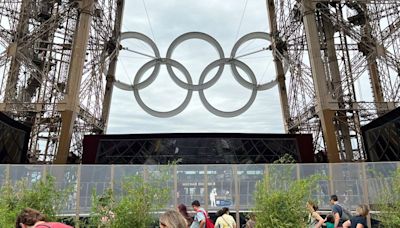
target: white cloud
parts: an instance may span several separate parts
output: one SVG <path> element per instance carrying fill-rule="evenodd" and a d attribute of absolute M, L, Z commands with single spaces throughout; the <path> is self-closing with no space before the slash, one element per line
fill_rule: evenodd
<path fill-rule="evenodd" d="M 226 2 L 211 0 L 198 1 L 190 0 L 181 1 L 173 0 L 160 1 L 156 0 L 145 0 L 154 35 L 153 37 L 143 5 L 142 0 L 126 0 L 123 30 L 141 32 L 155 40 L 163 58 L 171 42 L 180 35 L 187 32 L 197 31 L 204 32 L 214 37 L 222 46 L 227 58 L 230 54 L 231 48 L 238 38 L 248 33 L 258 31 L 268 32 L 268 22 L 265 1 L 249 1 L 244 16 L 237 38 L 237 33 L 245 2 L 237 0 Z M 110 134 L 172 132 L 225 132 L 284 133 L 277 87 L 267 91 L 259 91 L 255 102 L 247 112 L 235 118 L 223 118 L 215 116 L 207 111 L 200 102 L 198 93 L 194 92 L 189 106 L 180 114 L 171 118 L 159 118 L 153 117 L 143 111 L 134 99 L 133 92 L 122 91 L 115 87 L 112 103 L 108 130 Z M 250 96 L 250 91 L 239 85 L 234 79 L 230 71 L 229 66 L 225 66 L 224 72 L 220 80 L 212 87 L 204 92 L 210 103 L 220 109 L 227 111 L 240 107 L 246 103 Z M 176 108 L 183 100 L 187 91 L 174 84 L 163 66 L 159 75 L 152 85 L 140 92 L 145 102 L 151 107 L 161 111 Z M 191 73 L 194 83 L 198 82 L 199 75 L 206 65 L 218 58 L 216 52 L 207 43 L 200 41 L 192 40 L 183 43 L 174 51 L 173 58 L 179 60 Z M 252 56 L 256 58 L 243 59 L 253 70 L 261 83 L 268 81 L 275 77 L 271 53 L 265 53 Z M 137 59 L 138 55 L 122 52 L 117 72 L 117 78 L 126 82 L 132 81 L 135 73 L 148 59 Z M 130 48 L 151 54 L 150 50 L 136 41 L 130 40 L 123 43 Z M 258 41 L 244 45 L 244 50 L 248 47 L 257 47 L 267 44 Z M 207 79 L 211 79 L 212 71 Z"/>

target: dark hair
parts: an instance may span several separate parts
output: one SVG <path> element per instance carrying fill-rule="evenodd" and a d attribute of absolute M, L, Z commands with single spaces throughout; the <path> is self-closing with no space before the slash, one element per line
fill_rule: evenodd
<path fill-rule="evenodd" d="M 219 217 L 223 215 L 224 214 L 223 209 L 221 209 L 216 212 L 216 216 Z"/>
<path fill-rule="evenodd" d="M 328 214 L 326 218 L 326 221 L 332 223 L 334 223 L 335 220 L 333 215 L 332 214 Z"/>
<path fill-rule="evenodd" d="M 229 213 L 229 208 L 225 207 L 223 207 L 223 208 L 217 211 L 216 216 L 218 217 L 223 215 L 227 213 L 228 211 Z"/>
<path fill-rule="evenodd" d="M 40 221 L 45 221 L 45 216 L 40 212 L 34 209 L 30 208 L 26 208 L 22 210 L 22 211 L 18 216 L 16 220 L 16 228 L 20 228 L 20 225 L 21 223 L 25 225 L 32 226 L 36 223 Z"/>
<path fill-rule="evenodd" d="M 338 201 L 338 199 L 337 195 L 331 195 L 330 199 L 334 201 Z"/>
<path fill-rule="evenodd" d="M 194 200 L 191 205 L 194 206 L 200 207 L 200 202 L 198 200 Z"/>

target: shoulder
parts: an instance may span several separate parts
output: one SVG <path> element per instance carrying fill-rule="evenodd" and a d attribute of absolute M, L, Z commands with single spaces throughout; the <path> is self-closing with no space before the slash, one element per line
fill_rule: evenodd
<path fill-rule="evenodd" d="M 332 210 L 333 212 L 337 212 L 341 210 L 342 209 L 340 205 L 336 204 L 332 206 Z"/>
<path fill-rule="evenodd" d="M 198 219 L 199 220 L 203 220 L 205 217 L 205 211 L 203 210 L 199 210 L 198 212 L 197 210 L 196 216 Z"/>
<path fill-rule="evenodd" d="M 352 222 L 359 223 L 366 223 L 367 219 L 365 217 L 361 216 L 354 216 L 351 220 Z"/>
<path fill-rule="evenodd" d="M 46 223 L 40 224 L 34 227 L 39 228 L 73 228 L 70 226 L 66 225 L 62 223 L 54 222 L 48 222 L 50 223 Z"/>

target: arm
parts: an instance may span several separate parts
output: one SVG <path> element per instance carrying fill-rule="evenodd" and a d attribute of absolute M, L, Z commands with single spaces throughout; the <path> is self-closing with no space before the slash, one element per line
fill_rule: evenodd
<path fill-rule="evenodd" d="M 340 219 L 339 213 L 335 213 L 334 216 L 335 221 L 334 222 L 334 227 L 337 228 L 339 223 Z"/>
<path fill-rule="evenodd" d="M 205 228 L 205 219 L 204 219 L 200 221 L 200 223 L 199 227 L 201 228 Z"/>
<path fill-rule="evenodd" d="M 326 221 L 320 216 L 318 212 L 314 211 L 311 215 L 313 218 L 320 222 L 320 221 L 324 221 L 322 222 Z"/>
<path fill-rule="evenodd" d="M 319 228 L 323 226 L 322 225 L 326 222 L 325 221 L 323 218 L 322 220 L 318 220 L 320 221 L 315 225 L 315 228 Z"/>
<path fill-rule="evenodd" d="M 352 221 L 348 220 L 347 221 L 343 223 L 343 228 L 350 228 L 351 226 L 351 222 Z"/>

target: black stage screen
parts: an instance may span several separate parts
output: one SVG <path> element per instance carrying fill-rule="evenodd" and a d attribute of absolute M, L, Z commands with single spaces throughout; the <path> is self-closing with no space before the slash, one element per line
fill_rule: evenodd
<path fill-rule="evenodd" d="M 86 135 L 83 141 L 84 149 L 82 160 L 83 164 L 166 164 L 171 161 L 180 160 L 182 164 L 235 164 L 258 163 L 271 163 L 286 154 L 290 154 L 299 162 L 313 162 L 313 147 L 311 135 L 263 134 L 212 133 L 177 133 L 173 134 L 144 134 L 122 135 Z"/>
<path fill-rule="evenodd" d="M 364 144 L 368 157 L 368 161 L 400 161 L 400 108 L 398 108 L 376 119 L 370 123 L 366 125 L 361 128 L 363 135 Z"/>
<path fill-rule="evenodd" d="M 30 128 L 18 122 L 13 120 L 4 114 L 0 112 L 0 163 L 5 164 L 11 163 L 14 164 L 23 163 L 27 163 L 27 148 L 29 140 L 30 132 Z"/>

